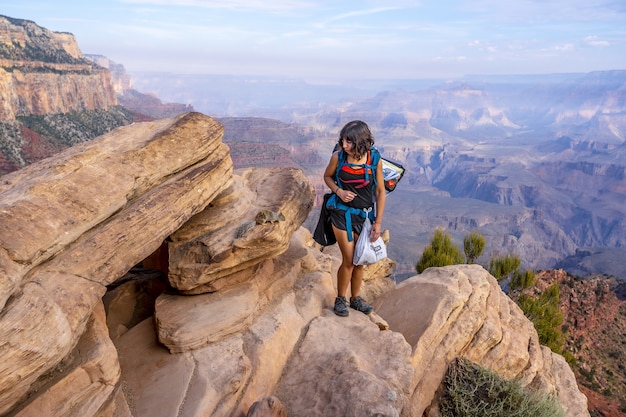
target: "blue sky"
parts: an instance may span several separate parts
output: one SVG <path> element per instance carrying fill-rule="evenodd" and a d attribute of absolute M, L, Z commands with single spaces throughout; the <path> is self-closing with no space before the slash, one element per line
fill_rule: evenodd
<path fill-rule="evenodd" d="M 162 71 L 177 73 L 277 75 L 308 79 L 415 78 L 456 77 L 469 74 L 527 74 L 626 69 L 626 0 L 520 0 L 424 1 L 402 0 L 369 1 L 283 0 L 74 0 L 70 1 L 28 0 L 3 0 L 0 14 L 30 20 L 50 30 L 74 33 L 82 53 L 104 55 L 125 66 L 127 72 Z"/>

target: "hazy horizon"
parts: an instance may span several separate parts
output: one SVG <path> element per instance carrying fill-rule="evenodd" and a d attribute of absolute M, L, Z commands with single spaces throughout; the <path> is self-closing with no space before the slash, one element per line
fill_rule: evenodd
<path fill-rule="evenodd" d="M 587 77 L 593 77 L 592 73 L 529 74 L 525 75 L 514 74 L 506 75 L 469 75 L 457 78 L 409 79 L 329 80 L 316 83 L 292 77 L 248 75 L 208 74 L 178 74 L 170 72 L 141 72 L 130 75 L 134 89 L 143 93 L 154 94 L 165 103 L 181 103 L 192 105 L 195 110 L 216 117 L 246 116 L 255 117 L 268 117 L 287 122 L 293 121 L 291 114 L 314 111 L 321 106 L 338 106 L 342 108 L 348 103 L 371 98 L 394 91 L 427 91 L 433 89 L 464 88 L 470 87 L 481 89 L 488 85 L 491 90 L 499 85 L 520 90 L 532 85 L 553 85 L 566 83 L 575 84 Z M 611 71 L 621 73 L 618 78 L 626 78 L 626 69 Z M 598 82 L 606 77 L 600 76 Z"/>

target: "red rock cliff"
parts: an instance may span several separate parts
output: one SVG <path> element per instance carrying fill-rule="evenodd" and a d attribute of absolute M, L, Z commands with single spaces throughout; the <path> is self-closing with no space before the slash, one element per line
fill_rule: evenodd
<path fill-rule="evenodd" d="M 16 116 L 32 114 L 65 113 L 74 111 L 104 109 L 118 104 L 111 80 L 109 71 L 87 60 L 81 52 L 72 34 L 55 32 L 40 27 L 30 21 L 0 16 L 0 87 L 0 120 L 13 120 Z"/>

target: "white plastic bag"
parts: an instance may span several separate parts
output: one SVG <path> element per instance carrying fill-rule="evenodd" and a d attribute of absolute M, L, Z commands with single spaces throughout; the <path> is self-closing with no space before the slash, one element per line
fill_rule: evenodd
<path fill-rule="evenodd" d="M 353 261 L 353 265 L 368 265 L 373 264 L 387 257 L 386 245 L 380 236 L 374 242 L 370 241 L 370 232 L 372 227 L 370 219 L 366 218 L 361 232 L 355 246 Z"/>

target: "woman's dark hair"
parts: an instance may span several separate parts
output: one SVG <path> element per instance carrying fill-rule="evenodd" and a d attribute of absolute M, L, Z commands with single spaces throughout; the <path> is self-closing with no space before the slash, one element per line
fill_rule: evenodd
<path fill-rule="evenodd" d="M 359 120 L 355 120 L 347 123 L 342 129 L 339 135 L 338 143 L 340 148 L 342 148 L 342 140 L 345 139 L 354 144 L 354 150 L 355 156 L 358 160 L 369 151 L 374 144 L 374 138 L 367 124 Z"/>

